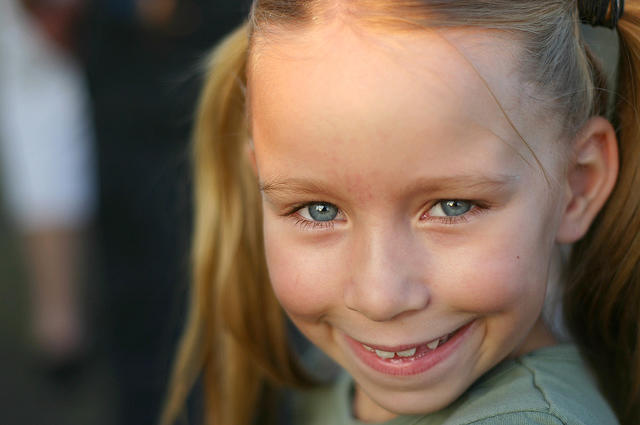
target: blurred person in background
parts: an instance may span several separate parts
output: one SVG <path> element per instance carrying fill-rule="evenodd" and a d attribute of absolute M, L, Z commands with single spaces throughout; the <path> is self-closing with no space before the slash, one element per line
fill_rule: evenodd
<path fill-rule="evenodd" d="M 235 26 L 246 16 L 248 2 L 235 0 L 95 0 L 87 2 L 87 18 L 82 49 L 85 53 L 96 128 L 100 202 L 98 225 L 103 278 L 105 341 L 120 399 L 120 417 L 117 423 L 124 425 L 155 424 L 165 393 L 168 371 L 183 318 L 183 307 L 188 278 L 188 250 L 190 230 L 190 208 L 189 149 L 191 121 L 199 86 L 199 65 L 218 38 Z"/>
<path fill-rule="evenodd" d="M 113 424 L 155 424 L 163 400 L 169 367 L 182 320 L 187 278 L 190 223 L 189 141 L 192 115 L 199 86 L 199 66 L 213 44 L 246 17 L 248 2 L 229 0 L 0 0 L 0 139 L 0 178 L 12 232 L 21 235 L 33 284 L 33 326 L 36 344 L 52 358 L 69 359 L 83 350 L 89 335 L 100 355 L 109 356 L 109 379 L 83 384 L 84 393 L 103 394 L 102 386 L 114 386 L 119 402 L 109 408 Z M 86 264 L 84 248 L 94 209 L 98 243 L 99 279 L 99 316 L 88 333 L 80 289 Z M 86 103 L 81 70 L 72 53 L 77 52 L 89 81 L 90 110 Z M 0 232 L 0 250 L 10 251 L 7 240 Z M 71 31 L 83 10 L 79 33 Z M 96 144 L 92 153 L 91 112 Z M 46 418 L 46 423 L 73 423 Z M 0 415 L 2 423 L 40 423 L 7 421 Z"/>
<path fill-rule="evenodd" d="M 57 0 L 39 1 L 1 0 L 0 5 L 0 178 L 4 195 L 5 227 L 10 223 L 17 238 L 30 287 L 30 318 L 28 322 L 30 338 L 38 358 L 50 371 L 59 372 L 77 363 L 85 354 L 87 347 L 86 313 L 83 303 L 83 285 L 87 275 L 86 256 L 88 233 L 95 209 L 96 189 L 93 155 L 93 135 L 86 84 L 80 65 L 73 54 L 71 31 L 80 6 L 76 0 Z M 10 276 L 0 276 L 5 286 Z"/>

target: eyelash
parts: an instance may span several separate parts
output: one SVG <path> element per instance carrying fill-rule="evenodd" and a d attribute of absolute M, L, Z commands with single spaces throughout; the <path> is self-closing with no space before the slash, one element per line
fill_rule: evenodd
<path fill-rule="evenodd" d="M 298 217 L 294 217 L 296 220 L 295 224 L 299 226 L 303 230 L 324 230 L 329 229 L 329 230 L 334 228 L 334 220 L 330 221 L 323 222 L 317 221 L 311 221 L 299 216 Z"/>
<path fill-rule="evenodd" d="M 442 202 L 448 201 L 453 199 L 442 199 L 433 203 L 426 212 L 421 215 L 421 220 L 447 225 L 453 225 L 468 222 L 469 217 L 485 213 L 490 208 L 479 202 L 459 199 L 454 200 L 468 202 L 472 204 L 472 208 L 467 212 L 458 216 L 447 216 L 443 217 L 433 216 L 429 216 L 428 213 L 432 208 Z M 297 212 L 314 204 L 323 203 L 323 201 L 314 201 L 303 204 L 298 204 L 287 211 L 284 215 L 295 220 L 295 224 L 303 230 L 330 230 L 334 228 L 336 220 L 326 221 L 327 222 L 317 221 L 313 221 L 303 218 Z"/>

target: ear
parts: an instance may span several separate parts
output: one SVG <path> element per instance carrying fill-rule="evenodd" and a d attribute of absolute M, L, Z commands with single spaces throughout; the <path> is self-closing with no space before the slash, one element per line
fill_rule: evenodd
<path fill-rule="evenodd" d="M 254 176 L 258 177 L 258 173 L 256 161 L 255 151 L 252 140 L 248 140 L 246 144 L 245 145 L 245 154 L 246 158 L 252 169 L 254 174 Z"/>
<path fill-rule="evenodd" d="M 608 120 L 602 117 L 592 117 L 578 133 L 572 147 L 572 157 L 567 172 L 567 192 L 566 205 L 556 237 L 556 242 L 565 244 L 575 242 L 584 236 L 598 213 L 602 208 L 612 191 L 618 175 L 618 153 L 617 140 L 614 128 Z"/>

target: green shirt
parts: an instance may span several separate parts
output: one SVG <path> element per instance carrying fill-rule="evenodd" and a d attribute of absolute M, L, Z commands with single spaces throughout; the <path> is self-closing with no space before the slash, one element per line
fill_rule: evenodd
<path fill-rule="evenodd" d="M 618 422 L 610 407 L 598 390 L 595 382 L 580 356 L 576 347 L 572 345 L 559 345 L 535 351 L 517 359 L 504 361 L 475 382 L 465 393 L 449 406 L 437 412 L 420 416 L 399 416 L 382 425 L 585 425 L 614 425 Z M 353 380 L 345 372 L 334 384 L 295 395 L 293 411 L 293 424 L 298 425 L 359 425 L 364 423 L 353 418 L 351 411 L 353 391 Z"/>

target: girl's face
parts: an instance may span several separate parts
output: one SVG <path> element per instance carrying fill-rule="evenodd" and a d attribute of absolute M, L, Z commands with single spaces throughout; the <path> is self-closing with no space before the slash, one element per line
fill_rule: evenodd
<path fill-rule="evenodd" d="M 256 167 L 263 193 L 265 247 L 272 287 L 288 315 L 308 338 L 345 368 L 356 380 L 355 414 L 365 420 L 382 420 L 399 413 L 429 413 L 453 402 L 480 376 L 507 356 L 520 354 L 550 343 L 540 319 L 550 261 L 554 251 L 556 230 L 567 199 L 561 158 L 551 149 L 559 147 L 554 124 L 528 103 L 528 91 L 516 68 L 518 44 L 482 30 L 431 32 L 380 33 L 338 23 L 320 28 L 258 41 L 252 52 L 249 80 L 250 111 Z M 547 173 L 548 180 L 509 119 L 528 143 Z M 509 116 L 503 114 L 493 93 Z"/>

